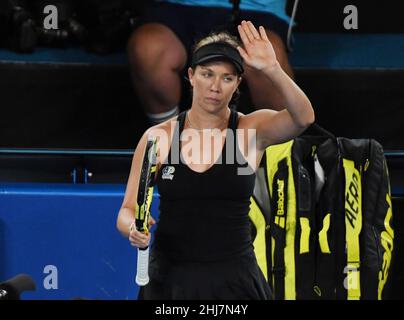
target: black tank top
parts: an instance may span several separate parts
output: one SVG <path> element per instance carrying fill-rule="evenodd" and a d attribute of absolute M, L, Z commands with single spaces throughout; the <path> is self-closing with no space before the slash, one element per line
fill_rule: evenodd
<path fill-rule="evenodd" d="M 248 166 L 238 147 L 236 131 L 238 120 L 237 111 L 231 110 L 226 138 L 220 158 L 208 170 L 201 173 L 194 171 L 181 161 L 173 162 L 172 153 L 181 151 L 175 151 L 172 142 L 167 163 L 162 165 L 158 174 L 156 183 L 160 196 L 160 216 L 154 239 L 154 249 L 163 252 L 170 258 L 185 261 L 215 261 L 243 255 L 253 250 L 248 214 L 251 196 L 254 188 L 255 174 L 250 167 L 250 175 L 238 175 L 238 168 Z M 236 159 L 244 159 L 244 165 L 239 165 L 237 160 L 230 164 L 226 161 L 226 149 L 230 143 L 234 143 L 232 150 L 237 153 L 232 155 Z M 186 112 L 182 112 L 179 116 L 175 130 L 179 138 L 184 127 Z"/>

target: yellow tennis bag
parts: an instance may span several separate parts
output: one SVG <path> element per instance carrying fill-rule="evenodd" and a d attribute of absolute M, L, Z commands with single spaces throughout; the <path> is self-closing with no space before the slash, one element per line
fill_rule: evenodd
<path fill-rule="evenodd" d="M 394 232 L 392 226 L 392 211 L 390 185 L 387 166 L 382 146 L 373 139 L 356 139 L 336 138 L 331 135 L 323 136 L 313 136 L 305 135 L 285 143 L 268 147 L 258 172 L 249 215 L 251 221 L 255 252 L 259 266 L 273 289 L 275 299 L 347 299 L 351 300 L 364 299 L 384 299 L 387 295 L 388 277 L 392 259 Z"/>

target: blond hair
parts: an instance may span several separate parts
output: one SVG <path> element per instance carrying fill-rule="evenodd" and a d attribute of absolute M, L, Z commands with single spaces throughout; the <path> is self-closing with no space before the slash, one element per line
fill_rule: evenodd
<path fill-rule="evenodd" d="M 236 48 L 241 45 L 241 44 L 237 37 L 233 36 L 229 32 L 225 31 L 220 31 L 222 32 L 214 32 L 203 38 L 196 43 L 193 49 L 193 52 L 195 52 L 200 48 L 203 46 L 214 43 L 225 43 L 230 45 Z"/>

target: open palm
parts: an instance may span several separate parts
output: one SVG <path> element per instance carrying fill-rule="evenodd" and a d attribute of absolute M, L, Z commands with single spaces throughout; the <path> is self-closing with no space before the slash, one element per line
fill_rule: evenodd
<path fill-rule="evenodd" d="M 252 22 L 248 21 L 249 22 L 243 21 L 238 27 L 238 31 L 243 44 L 244 48 L 238 47 L 240 54 L 244 60 L 247 65 L 258 70 L 261 70 L 274 67 L 277 63 L 276 55 L 272 45 L 267 36 L 264 27 L 260 26 L 258 31 L 255 27 Z"/>

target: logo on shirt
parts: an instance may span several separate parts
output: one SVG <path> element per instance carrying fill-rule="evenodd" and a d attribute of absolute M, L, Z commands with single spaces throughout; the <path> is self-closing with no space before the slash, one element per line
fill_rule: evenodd
<path fill-rule="evenodd" d="M 162 173 L 162 179 L 167 179 L 172 180 L 174 177 L 175 167 L 171 166 L 167 166 L 163 168 Z"/>

